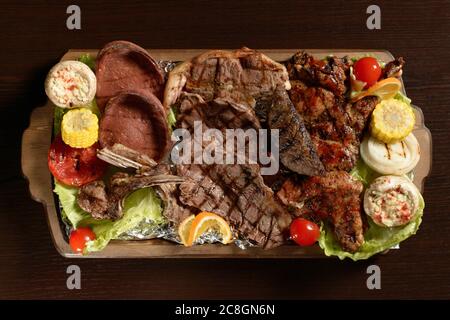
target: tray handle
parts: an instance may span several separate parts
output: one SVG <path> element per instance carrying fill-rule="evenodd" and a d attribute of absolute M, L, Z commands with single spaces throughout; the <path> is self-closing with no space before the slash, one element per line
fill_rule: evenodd
<path fill-rule="evenodd" d="M 49 115 L 53 109 L 49 102 L 45 106 L 34 109 L 30 118 L 30 125 L 24 132 L 22 138 L 22 150 L 21 157 L 22 173 L 29 183 L 29 188 L 32 198 L 37 201 L 46 204 L 53 198 L 51 182 L 51 176 L 47 164 L 47 154 L 51 141 L 52 133 L 51 135 L 53 117 Z"/>

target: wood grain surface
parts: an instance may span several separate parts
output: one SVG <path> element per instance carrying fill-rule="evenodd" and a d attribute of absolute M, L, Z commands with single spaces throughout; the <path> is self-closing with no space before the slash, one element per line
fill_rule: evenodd
<path fill-rule="evenodd" d="M 381 30 L 370 31 L 366 27 L 366 8 L 372 2 L 358 1 L 259 1 L 219 1 L 126 1 L 77 1 L 82 11 L 82 30 L 68 31 L 65 26 L 67 1 L 1 1 L 0 12 L 0 110 L 1 114 L 0 143 L 2 153 L 0 171 L 0 298 L 157 298 L 161 299 L 188 298 L 333 298 L 450 298 L 450 147 L 448 142 L 450 134 L 450 63 L 448 57 L 450 46 L 450 1 L 378 1 L 382 16 Z M 22 178 L 20 166 L 20 145 L 22 132 L 28 125 L 30 113 L 46 101 L 43 85 L 46 73 L 69 48 L 99 48 L 109 40 L 126 39 L 148 48 L 235 48 L 243 45 L 262 48 L 329 48 L 386 49 L 407 60 L 404 81 L 409 97 L 423 110 L 426 124 L 433 134 L 433 170 L 425 185 L 426 210 L 423 223 L 417 235 L 402 244 L 401 249 L 370 260 L 356 263 L 331 259 L 313 260 L 197 260 L 193 259 L 119 260 L 69 260 L 61 257 L 53 246 L 42 206 L 29 197 L 26 181 Z M 75 262 L 82 269 L 82 290 L 66 289 L 66 267 Z M 368 290 L 366 286 L 366 268 L 373 263 L 381 267 L 381 290 Z"/>

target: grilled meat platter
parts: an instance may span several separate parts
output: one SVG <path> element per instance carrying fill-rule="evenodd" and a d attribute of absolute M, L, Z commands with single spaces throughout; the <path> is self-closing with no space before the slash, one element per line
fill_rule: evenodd
<path fill-rule="evenodd" d="M 294 52 L 286 61 L 276 61 L 259 51 L 245 47 L 235 50 L 210 50 L 185 61 L 156 61 L 144 48 L 127 41 L 114 41 L 105 45 L 95 57 L 85 53 L 76 60 L 60 62 L 50 70 L 45 83 L 46 93 L 54 107 L 53 136 L 48 155 L 48 164 L 70 246 L 75 254 L 84 255 L 103 250 L 111 240 L 137 240 L 161 238 L 181 247 L 200 246 L 209 243 L 220 243 L 224 246 L 237 246 L 243 250 L 254 247 L 270 250 L 280 246 L 321 246 L 325 255 L 359 260 L 387 250 L 416 233 L 421 222 L 424 206 L 423 198 L 412 181 L 415 168 L 420 158 L 420 146 L 412 131 L 416 122 L 410 99 L 403 94 L 401 78 L 405 64 L 404 57 L 384 62 L 369 54 L 361 56 L 329 56 L 319 59 L 305 51 Z"/>

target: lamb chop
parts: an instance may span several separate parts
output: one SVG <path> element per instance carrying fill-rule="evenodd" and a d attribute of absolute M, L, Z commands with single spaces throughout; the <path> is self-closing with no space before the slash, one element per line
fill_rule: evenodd
<path fill-rule="evenodd" d="M 105 148 L 99 151 L 99 158 L 116 166 L 124 168 L 133 168 L 137 170 L 135 175 L 124 172 L 116 172 L 110 179 L 108 187 L 102 180 L 94 181 L 81 187 L 77 198 L 77 202 L 80 207 L 91 214 L 94 219 L 108 219 L 115 220 L 122 217 L 123 202 L 127 195 L 138 189 L 151 186 L 163 186 L 167 184 L 179 184 L 184 180 L 177 176 L 170 174 L 170 167 L 166 164 L 156 164 L 153 160 L 147 157 L 121 145 L 116 144 L 111 149 Z M 166 201 L 171 201 L 167 197 Z"/>
<path fill-rule="evenodd" d="M 344 171 L 332 171 L 321 177 L 310 177 L 302 181 L 298 181 L 294 179 L 287 180 L 277 194 L 278 198 L 286 205 L 290 207 L 295 216 L 301 216 L 314 221 L 326 221 L 332 225 L 336 238 L 344 250 L 351 252 L 356 252 L 363 243 L 364 239 L 363 233 L 364 229 L 363 219 L 361 213 L 361 194 L 363 190 L 363 184 Z"/>

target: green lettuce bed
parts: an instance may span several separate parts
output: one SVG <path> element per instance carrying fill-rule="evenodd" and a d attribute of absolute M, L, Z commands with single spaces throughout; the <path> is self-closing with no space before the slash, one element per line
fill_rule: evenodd
<path fill-rule="evenodd" d="M 336 240 L 331 227 L 325 224 L 321 228 L 321 235 L 319 239 L 319 244 L 327 256 L 336 256 L 341 259 L 349 258 L 355 261 L 367 259 L 376 254 L 384 251 L 398 244 L 416 233 L 422 221 L 423 212 L 425 205 L 423 198 L 420 196 L 420 202 L 419 211 L 415 219 L 405 226 L 389 228 L 378 226 L 368 217 L 369 228 L 364 235 L 365 241 L 357 253 L 350 253 L 342 250 L 339 244 Z M 366 188 L 379 175 L 368 167 L 360 160 L 356 167 L 352 170 L 351 174 L 363 183 Z"/>

